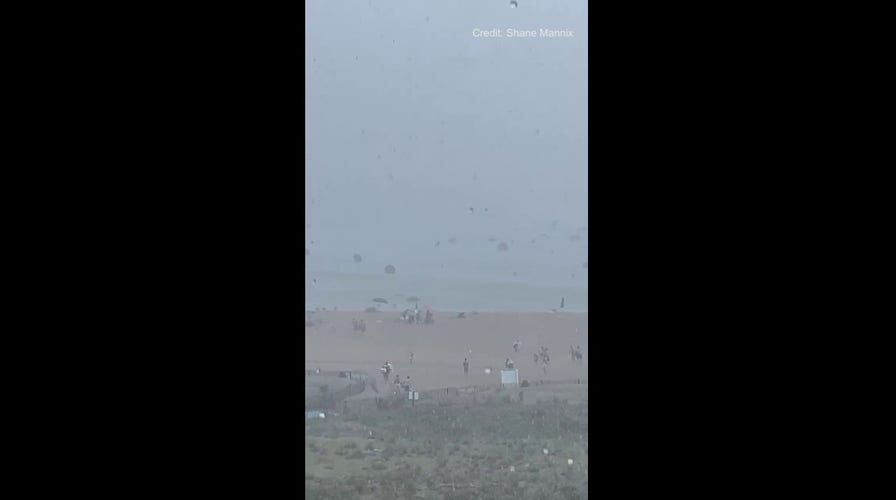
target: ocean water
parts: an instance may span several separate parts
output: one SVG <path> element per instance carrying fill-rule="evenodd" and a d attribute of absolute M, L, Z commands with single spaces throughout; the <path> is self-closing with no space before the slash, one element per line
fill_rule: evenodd
<path fill-rule="evenodd" d="M 362 310 L 373 305 L 384 311 L 399 311 L 415 305 L 408 301 L 408 296 L 420 297 L 419 305 L 438 311 L 521 311 L 544 312 L 559 308 L 563 299 L 565 312 L 587 312 L 588 270 L 582 266 L 582 251 L 577 252 L 576 259 L 545 259 L 531 249 L 497 253 L 489 243 L 490 250 L 458 259 L 458 251 L 453 259 L 413 258 L 407 256 L 399 262 L 368 258 L 359 263 L 351 261 L 351 254 L 347 253 L 335 261 L 325 258 L 306 257 L 305 305 L 307 310 L 318 308 L 349 310 Z M 389 275 L 384 272 L 384 266 L 391 263 L 397 267 L 397 273 Z M 384 298 L 389 304 L 374 303 L 373 298 Z"/>

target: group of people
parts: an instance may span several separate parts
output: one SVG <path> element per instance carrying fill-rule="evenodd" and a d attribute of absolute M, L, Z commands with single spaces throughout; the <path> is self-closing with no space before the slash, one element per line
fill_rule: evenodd
<path fill-rule="evenodd" d="M 400 319 L 410 324 L 419 324 L 421 321 L 421 311 L 417 307 L 413 310 L 407 309 L 402 312 Z M 423 320 L 424 324 L 434 324 L 433 313 L 428 309 L 425 314 L 425 318 Z"/>
<path fill-rule="evenodd" d="M 355 319 L 352 320 L 353 324 L 353 330 L 356 332 L 360 331 L 362 333 L 366 331 L 366 324 L 363 319 L 359 320 Z"/>
<path fill-rule="evenodd" d="M 406 380 L 401 381 L 399 376 L 396 372 L 392 383 L 399 386 L 406 392 L 410 391 L 411 387 L 410 376 L 406 376 Z M 384 381 L 388 383 L 390 374 L 394 371 L 393 367 L 391 363 L 387 361 L 382 366 L 380 369 L 382 376 L 383 374 Z"/>

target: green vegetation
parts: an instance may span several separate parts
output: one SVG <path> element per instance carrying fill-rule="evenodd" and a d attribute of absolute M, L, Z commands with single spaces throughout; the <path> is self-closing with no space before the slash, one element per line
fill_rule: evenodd
<path fill-rule="evenodd" d="M 402 498 L 465 499 L 481 498 L 514 500 L 556 498 L 587 499 L 587 403 L 522 405 L 513 398 L 496 397 L 477 404 L 422 404 L 383 409 L 359 415 L 342 415 L 306 422 L 305 465 L 305 494 L 308 499 L 357 499 Z"/>

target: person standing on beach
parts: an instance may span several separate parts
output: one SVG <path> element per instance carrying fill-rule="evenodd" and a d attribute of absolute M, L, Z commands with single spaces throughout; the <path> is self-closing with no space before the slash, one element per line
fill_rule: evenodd
<path fill-rule="evenodd" d="M 414 354 L 415 353 L 411 352 L 409 354 L 409 362 L 411 365 L 413 364 Z"/>
<path fill-rule="evenodd" d="M 469 363 L 467 359 L 468 358 L 465 358 L 463 363 L 464 373 L 466 375 L 468 374 L 469 368 Z"/>

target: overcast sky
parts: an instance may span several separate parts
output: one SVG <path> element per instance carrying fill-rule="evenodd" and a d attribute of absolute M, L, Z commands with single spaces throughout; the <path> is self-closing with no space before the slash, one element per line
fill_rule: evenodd
<path fill-rule="evenodd" d="M 422 268 L 432 255 L 435 242 L 457 237 L 457 257 L 485 264 L 513 252 L 532 265 L 562 257 L 579 269 L 586 258 L 587 234 L 579 245 L 571 245 L 568 236 L 587 223 L 587 2 L 583 0 L 519 0 L 517 9 L 507 0 L 306 0 L 306 165 L 306 243 L 321 266 L 332 268 L 351 261 L 352 253 L 387 257 L 398 265 L 407 260 Z M 475 38 L 474 29 L 573 30 L 572 38 Z M 542 233 L 550 233 L 553 220 L 558 221 L 551 256 L 521 248 Z M 511 252 L 497 252 L 489 237 L 513 243 Z M 474 239 L 479 245 L 460 245 Z"/>

